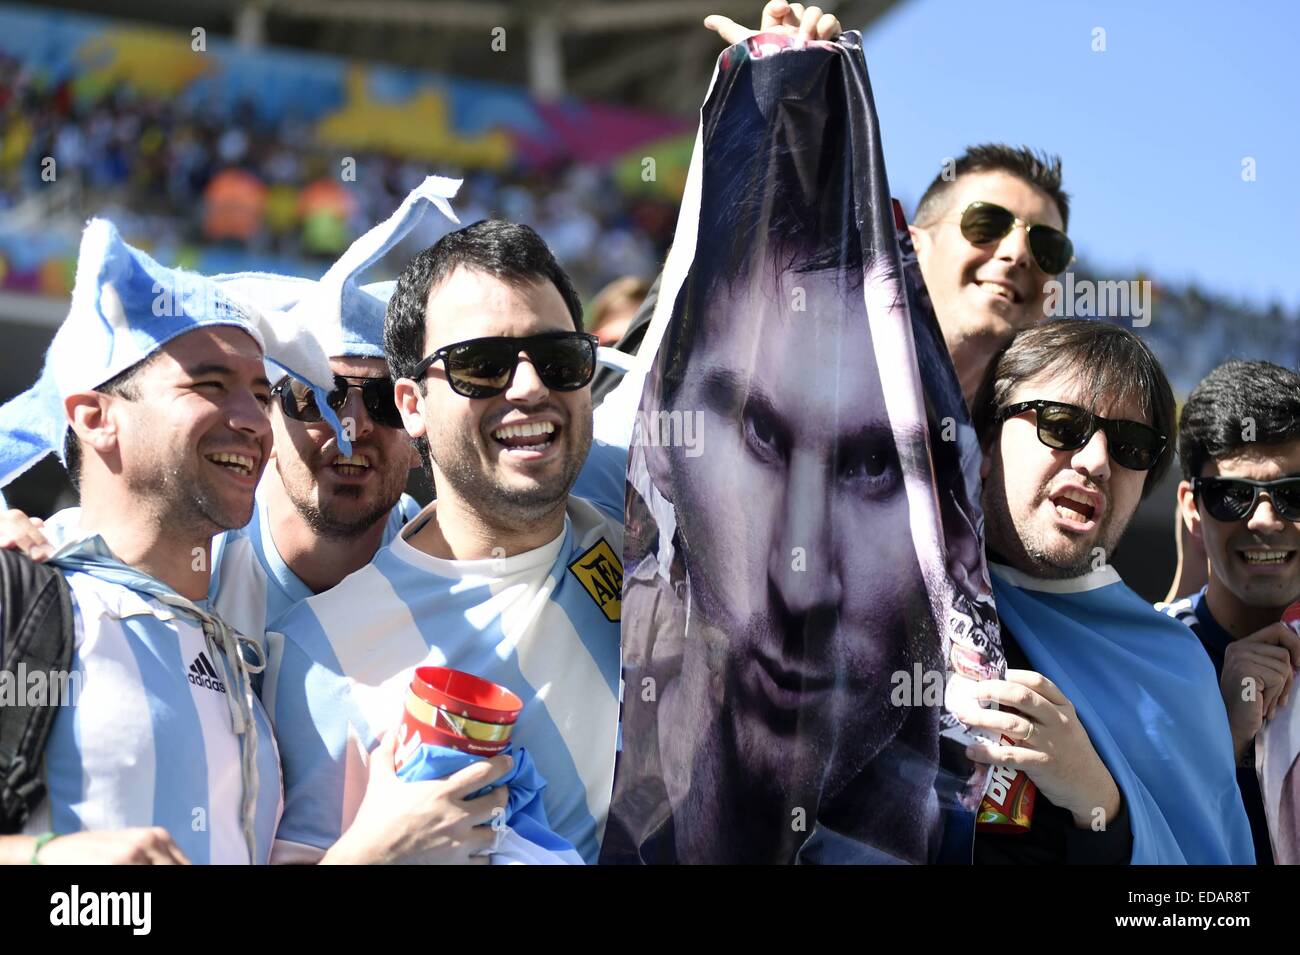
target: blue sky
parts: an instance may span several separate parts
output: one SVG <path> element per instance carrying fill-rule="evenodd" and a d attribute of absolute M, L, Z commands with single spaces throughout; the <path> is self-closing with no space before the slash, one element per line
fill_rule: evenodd
<path fill-rule="evenodd" d="M 1300 310 L 1300 37 L 1300 4 L 1278 0 L 1240 4 L 1163 0 L 904 0 L 864 36 L 866 58 L 877 106 L 892 190 L 909 211 L 943 161 L 976 141 L 1024 143 L 1062 155 L 1066 188 L 1072 198 L 1071 229 L 1081 259 L 1108 275 L 1130 278 L 1139 267 L 1159 281 L 1195 281 L 1205 289 L 1262 305 L 1278 302 L 1291 311 Z M 1255 158 L 1255 182 L 1242 181 L 1245 157 Z M 1092 51 L 1096 27 L 1105 29 L 1105 52 Z"/>

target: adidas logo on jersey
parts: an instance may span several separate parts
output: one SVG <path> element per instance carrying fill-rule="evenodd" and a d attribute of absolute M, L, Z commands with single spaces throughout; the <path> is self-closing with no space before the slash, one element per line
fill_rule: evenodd
<path fill-rule="evenodd" d="M 202 650 L 189 667 L 188 679 L 192 684 L 210 689 L 225 694 L 226 689 L 205 653 Z"/>

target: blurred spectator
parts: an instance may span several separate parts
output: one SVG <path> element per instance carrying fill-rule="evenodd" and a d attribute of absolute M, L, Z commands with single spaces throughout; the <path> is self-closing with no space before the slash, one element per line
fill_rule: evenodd
<path fill-rule="evenodd" d="M 251 244 L 261 230 L 267 201 L 267 189 L 254 175 L 239 169 L 225 169 L 212 178 L 204 194 L 205 211 L 203 225 L 203 234 L 209 241 L 235 240 Z"/>
<path fill-rule="evenodd" d="M 321 149 L 310 123 L 290 118 L 270 125 L 246 102 L 225 108 L 135 94 L 122 87 L 90 90 L 71 76 L 52 81 L 17 59 L 0 53 L 0 231 L 24 250 L 57 235 L 67 237 L 69 256 L 20 269 L 0 251 L 0 287 L 62 296 L 69 290 L 76 237 L 88 216 L 107 215 L 126 233 L 173 260 L 203 261 L 196 244 L 249 253 L 252 261 L 224 265 L 315 274 L 370 225 L 388 216 L 414 185 L 431 172 L 466 179 L 453 206 L 464 225 L 492 216 L 527 222 L 548 240 L 585 297 L 625 276 L 653 277 L 661 267 L 678 216 L 675 202 L 624 195 L 607 169 L 574 162 L 544 169 L 470 170 L 414 162 L 392 155 L 354 151 L 355 181 L 343 181 L 339 154 Z M 1225 357 L 1267 357 L 1283 365 L 1300 366 L 1300 314 L 1222 300 L 1194 288 L 1156 287 L 1152 322 L 1138 331 L 1163 361 L 1177 392 L 1185 392 Z M 414 231 L 389 261 L 414 254 L 441 236 L 440 222 Z M 593 302 L 591 325 L 604 324 L 601 301 Z M 46 158 L 56 160 L 55 181 L 44 175 Z M 1098 278 L 1080 266 L 1078 278 Z M 235 183 L 233 202 L 224 193 Z"/>
<path fill-rule="evenodd" d="M 302 247 L 309 254 L 333 259 L 347 248 L 353 237 L 349 232 L 348 223 L 356 207 L 354 200 L 342 183 L 335 179 L 322 177 L 307 185 L 300 194 L 297 206 L 298 216 L 302 222 Z"/>
<path fill-rule="evenodd" d="M 598 337 L 601 345 L 612 347 L 622 339 L 638 309 L 649 291 L 649 282 L 634 276 L 624 276 L 606 285 L 597 295 L 591 305 L 587 329 Z"/>

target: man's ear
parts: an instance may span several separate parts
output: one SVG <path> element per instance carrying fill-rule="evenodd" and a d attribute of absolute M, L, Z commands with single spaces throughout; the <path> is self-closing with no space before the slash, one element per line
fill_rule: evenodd
<path fill-rule="evenodd" d="M 987 448 L 982 448 L 980 469 L 979 474 L 982 483 L 987 481 L 992 469 L 992 455 L 994 442 L 990 442 Z"/>
<path fill-rule="evenodd" d="M 422 413 L 423 404 L 425 397 L 420 394 L 419 387 L 414 380 L 407 378 L 398 378 L 394 386 L 394 399 L 409 437 L 416 438 L 426 436 L 427 428 Z M 417 466 L 419 466 L 418 454 L 416 454 Z"/>
<path fill-rule="evenodd" d="M 651 481 L 660 494 L 669 501 L 673 502 L 673 483 L 671 478 L 673 463 L 667 443 L 645 434 L 643 429 L 659 421 L 660 409 L 664 409 L 663 394 L 664 383 L 654 368 L 646 377 L 642 402 L 636 413 L 632 442 L 635 446 L 639 442 Z M 684 410 L 683 414 L 694 413 Z"/>
<path fill-rule="evenodd" d="M 1190 481 L 1184 480 L 1179 483 L 1177 490 L 1177 497 L 1180 517 L 1190 536 L 1200 541 L 1202 536 L 1201 518 L 1195 502 L 1195 498 Z"/>
<path fill-rule="evenodd" d="M 71 394 L 64 399 L 65 414 L 73 431 L 80 442 L 102 454 L 110 453 L 116 448 L 118 433 L 118 424 L 111 412 L 112 397 L 96 390 Z"/>
<path fill-rule="evenodd" d="M 914 225 L 909 225 L 908 230 L 912 240 L 913 247 L 918 257 L 918 261 L 924 256 L 928 255 L 932 240 L 928 230 L 924 228 Z"/>

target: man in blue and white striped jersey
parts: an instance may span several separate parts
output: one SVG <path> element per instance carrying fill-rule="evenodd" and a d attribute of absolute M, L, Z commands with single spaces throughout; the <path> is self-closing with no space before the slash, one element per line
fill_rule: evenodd
<path fill-rule="evenodd" d="M 286 775 L 286 812 L 276 843 L 277 858 L 311 860 L 331 848 L 343 854 L 365 787 L 365 766 L 385 732 L 395 727 L 414 668 L 425 663 L 450 666 L 507 686 L 525 701 L 513 739 L 529 752 L 548 785 L 542 796 L 550 826 L 591 862 L 596 857 L 611 794 L 618 715 L 623 483 L 626 450 L 592 442 L 591 376 L 597 359 L 594 338 L 581 334 L 581 307 L 571 282 L 535 231 L 525 226 L 491 220 L 451 233 L 416 257 L 403 272 L 388 308 L 384 343 L 406 429 L 416 439 L 439 496 L 369 565 L 328 592 L 309 599 L 273 626 L 285 639 L 272 639 L 264 699 L 276 722 Z M 390 759 L 391 740 L 377 755 Z"/>
<path fill-rule="evenodd" d="M 73 699 L 60 702 L 43 755 L 47 795 L 26 822 L 22 835 L 0 839 L 0 861 L 114 861 L 250 863 L 267 861 L 282 806 L 279 760 L 271 725 L 250 684 L 259 653 L 207 608 L 209 546 L 213 535 L 248 522 L 256 484 L 270 452 L 270 387 L 264 358 L 318 386 L 329 380 L 328 361 L 310 336 L 292 334 L 202 277 L 165 268 L 123 242 L 110 222 L 94 219 L 84 232 L 70 314 L 55 337 L 38 384 L 0 409 L 0 486 L 49 453 L 59 453 L 83 496 L 80 529 L 51 558 L 70 586 L 74 614 Z"/>
<path fill-rule="evenodd" d="M 394 215 L 359 238 L 319 282 L 285 276 L 254 273 L 214 277 L 212 286 L 255 305 L 260 312 L 307 335 L 330 357 L 324 380 L 333 382 L 333 393 L 315 392 L 267 363 L 266 377 L 273 382 L 270 419 L 274 441 L 265 462 L 271 464 L 258 486 L 251 522 L 218 535 L 201 562 L 212 567 L 208 605 L 236 632 L 263 643 L 266 622 L 367 564 L 419 508 L 417 501 L 402 493 L 411 467 L 419 460 L 397 414 L 382 348 L 383 316 L 393 282 L 359 286 L 358 277 L 412 229 L 431 206 L 456 222 L 448 201 L 460 183 L 430 176 L 406 198 Z M 359 828 L 361 849 L 347 857 L 353 861 L 440 861 L 444 850 L 463 854 L 491 840 L 489 832 L 467 833 L 468 822 L 484 822 L 506 793 L 471 801 L 458 799 L 499 775 L 497 765 L 470 768 L 445 782 L 387 788 L 368 824 Z M 85 534 L 82 508 L 71 508 L 57 514 L 42 527 L 30 525 L 21 511 L 6 514 L 9 541 L 38 559 Z M 341 422 L 352 447 L 344 449 L 338 432 L 322 419 L 321 409 Z M 402 828 L 425 833 L 414 845 L 401 845 Z"/>

